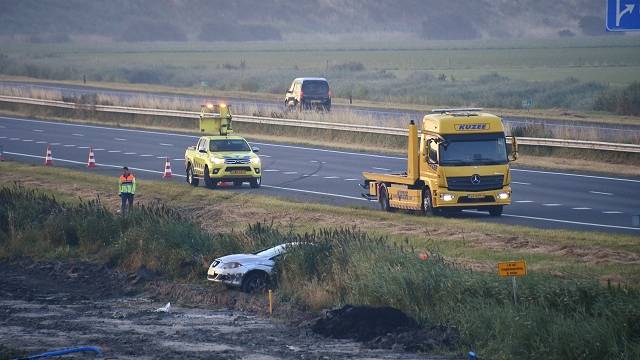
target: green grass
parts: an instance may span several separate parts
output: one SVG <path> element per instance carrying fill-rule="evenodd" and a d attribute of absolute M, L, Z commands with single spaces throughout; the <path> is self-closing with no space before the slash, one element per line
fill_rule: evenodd
<path fill-rule="evenodd" d="M 512 304 L 510 281 L 491 273 L 474 271 L 451 262 L 433 251 L 427 261 L 419 260 L 408 239 L 398 242 L 357 230 L 342 228 L 314 228 L 306 232 L 258 223 L 251 223 L 240 232 L 204 231 L 199 223 L 187 217 L 184 211 L 167 207 L 161 203 L 136 207 L 126 218 L 113 214 L 99 201 L 61 202 L 51 195 L 14 185 L 0 187 L 0 256 L 32 256 L 36 258 L 50 257 L 102 261 L 129 271 L 145 266 L 173 279 L 194 280 L 202 278 L 209 261 L 219 255 L 250 250 L 284 242 L 313 243 L 313 246 L 301 246 L 285 256 L 278 269 L 279 287 L 276 293 L 281 299 L 306 308 L 338 305 L 347 303 L 392 306 L 407 312 L 425 326 L 450 326 L 458 330 L 462 338 L 454 350 L 459 354 L 469 350 L 477 351 L 482 358 L 505 359 L 570 359 L 605 358 L 634 359 L 640 356 L 640 293 L 635 288 L 600 285 L 592 279 L 562 279 L 534 271 L 519 280 L 518 303 Z"/>
<path fill-rule="evenodd" d="M 332 42 L 320 43 L 246 43 L 240 44 L 216 43 L 64 44 L 8 44 L 2 49 L 6 57 L 2 72 L 11 75 L 24 75 L 43 79 L 78 80 L 86 73 L 88 80 L 131 83 L 145 83 L 185 87 L 206 92 L 199 84 L 205 80 L 211 90 L 257 92 L 282 95 L 292 79 L 298 76 L 327 76 L 337 97 L 353 95 L 356 100 L 373 100 L 390 103 L 406 103 L 428 105 L 475 105 L 504 108 L 520 108 L 522 99 L 532 97 L 537 108 L 560 107 L 581 110 L 592 110 L 594 98 L 611 86 L 618 87 L 640 80 L 640 61 L 637 54 L 640 43 L 636 37 L 608 37 L 547 40 L 469 41 L 438 42 L 432 41 L 411 41 L 401 44 L 385 42 L 341 43 Z M 363 71 L 345 70 L 341 65 L 350 63 L 363 64 Z M 502 80 L 496 83 L 487 80 L 490 74 L 499 74 Z M 446 81 L 436 80 L 441 74 L 446 76 Z M 243 60 L 246 66 L 238 66 Z"/>

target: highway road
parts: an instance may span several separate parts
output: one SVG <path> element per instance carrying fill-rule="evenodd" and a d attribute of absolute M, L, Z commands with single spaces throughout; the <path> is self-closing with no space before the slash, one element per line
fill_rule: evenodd
<path fill-rule="evenodd" d="M 144 196 L 144 179 L 161 179 L 165 156 L 172 160 L 173 180 L 186 184 L 184 177 L 184 149 L 196 143 L 197 135 L 53 122 L 0 116 L 0 144 L 7 159 L 43 165 L 47 143 L 52 146 L 54 165 L 117 176 L 122 166 L 130 166 L 141 181 L 141 196 Z M 486 213 L 466 211 L 460 216 L 481 221 L 525 225 L 540 228 L 561 228 L 633 234 L 640 236 L 640 228 L 633 225 L 633 215 L 640 215 L 640 177 L 624 177 L 539 170 L 516 167 L 513 171 L 513 204 L 507 207 L 502 218 L 491 218 Z M 245 187 L 241 189 L 226 188 L 212 191 L 254 191 L 261 194 L 278 196 L 306 202 L 317 202 L 343 206 L 378 207 L 377 203 L 369 202 L 360 197 L 361 171 L 403 171 L 407 160 L 401 157 L 272 143 L 252 142 L 252 146 L 259 147 L 264 171 L 262 188 L 256 190 Z M 93 146 L 98 167 L 94 169 L 87 169 L 88 147 Z"/>
<path fill-rule="evenodd" d="M 28 89 L 35 89 L 59 91 L 65 96 L 72 97 L 97 93 L 114 96 L 124 99 L 139 96 L 151 97 L 168 100 L 194 101 L 199 104 L 212 99 L 199 96 L 187 95 L 179 95 L 167 93 L 151 93 L 138 91 L 102 89 L 77 85 L 38 83 L 24 83 L 12 81 L 0 81 L 0 87 L 14 87 Z M 593 130 L 605 136 L 609 136 L 615 139 L 635 135 L 640 137 L 640 126 L 634 125 L 600 124 L 577 121 L 564 121 L 560 123 L 554 120 L 515 117 L 505 116 L 502 120 L 513 127 L 535 124 L 541 124 L 550 128 L 567 128 L 587 130 Z M 370 125 L 389 126 L 389 121 L 394 120 L 395 125 L 399 119 L 403 124 L 412 119 L 420 119 L 424 116 L 423 112 L 395 109 L 384 109 L 357 107 L 342 105 L 334 105 L 331 111 L 335 112 L 355 113 L 376 121 Z M 257 109 L 268 115 L 271 111 L 283 109 L 280 102 L 233 97 L 216 97 L 216 101 L 223 101 L 234 105 L 236 109 L 244 107 L 251 109 Z"/>

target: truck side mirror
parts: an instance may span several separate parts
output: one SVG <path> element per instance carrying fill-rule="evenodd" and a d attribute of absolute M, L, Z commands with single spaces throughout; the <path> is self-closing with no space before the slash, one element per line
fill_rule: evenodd
<path fill-rule="evenodd" d="M 518 156 L 518 148 L 516 138 L 513 136 L 507 136 L 506 139 L 506 147 L 508 159 L 510 161 L 516 161 Z"/>
<path fill-rule="evenodd" d="M 436 151 L 432 149 L 431 144 L 435 142 L 435 139 L 428 139 L 426 145 L 426 150 L 427 154 L 426 155 L 426 159 L 429 164 L 436 164 L 437 162 L 437 153 Z"/>
<path fill-rule="evenodd" d="M 204 149 L 199 149 L 199 152 L 202 153 L 206 153 L 206 150 Z"/>

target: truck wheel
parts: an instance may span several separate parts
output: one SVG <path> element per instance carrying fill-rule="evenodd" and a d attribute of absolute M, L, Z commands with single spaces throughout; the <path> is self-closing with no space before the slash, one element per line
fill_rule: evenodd
<path fill-rule="evenodd" d="M 210 178 L 210 174 L 209 171 L 208 166 L 205 166 L 204 171 L 203 179 L 204 179 L 205 186 L 209 188 L 215 188 L 217 184 L 217 182 L 216 182 Z"/>
<path fill-rule="evenodd" d="M 258 178 L 252 178 L 250 181 L 250 187 L 253 188 L 260 188 L 261 184 L 261 177 L 256 177 Z"/>
<path fill-rule="evenodd" d="M 496 206 L 492 206 L 489 208 L 489 212 L 490 216 L 495 217 L 499 217 L 502 215 L 503 211 L 503 205 L 500 205 Z"/>
<path fill-rule="evenodd" d="M 423 192 L 422 210 L 424 214 L 425 215 L 429 216 L 430 215 L 435 215 L 436 211 L 433 207 L 430 189 L 429 188 L 425 188 Z"/>
<path fill-rule="evenodd" d="M 255 271 L 257 272 L 252 272 L 247 275 L 243 281 L 241 286 L 242 290 L 247 293 L 251 293 L 264 290 L 267 285 L 267 277 L 265 273 L 260 271 Z"/>
<path fill-rule="evenodd" d="M 187 168 L 187 182 L 191 185 L 195 187 L 197 187 L 199 184 L 199 179 L 194 176 L 192 166 L 189 164 Z"/>
<path fill-rule="evenodd" d="M 379 199 L 380 205 L 382 210 L 388 212 L 392 212 L 395 210 L 390 205 L 387 191 L 386 186 L 381 186 L 379 192 Z"/>

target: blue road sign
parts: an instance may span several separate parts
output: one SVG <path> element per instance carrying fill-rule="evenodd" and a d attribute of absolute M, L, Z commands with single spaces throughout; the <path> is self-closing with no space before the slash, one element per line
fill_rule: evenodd
<path fill-rule="evenodd" d="M 606 27 L 607 31 L 640 31 L 640 0 L 607 0 L 607 8 Z"/>

